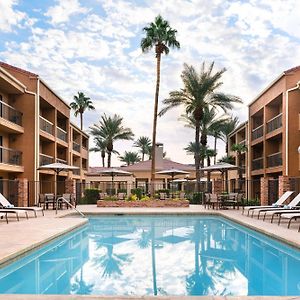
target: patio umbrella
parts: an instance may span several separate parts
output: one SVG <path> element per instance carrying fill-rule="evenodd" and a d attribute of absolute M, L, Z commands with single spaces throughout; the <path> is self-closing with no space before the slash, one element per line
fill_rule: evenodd
<path fill-rule="evenodd" d="M 225 172 L 226 176 L 226 191 L 228 191 L 228 179 L 227 181 L 228 174 L 228 170 L 235 170 L 239 168 L 238 166 L 227 163 L 219 163 L 214 165 L 202 168 L 201 169 L 202 171 L 206 171 L 211 172 L 218 171 L 222 173 L 222 176 Z"/>
<path fill-rule="evenodd" d="M 104 174 L 108 176 L 112 177 L 112 188 L 114 184 L 114 178 L 115 176 L 128 175 L 132 175 L 132 173 L 130 172 L 125 171 L 115 168 L 110 168 L 103 170 L 99 171 L 100 174 Z"/>
<path fill-rule="evenodd" d="M 172 180 L 172 182 L 174 181 L 174 177 L 177 175 L 186 175 L 190 173 L 183 170 L 177 169 L 175 169 L 171 168 L 173 169 L 168 169 L 160 171 L 157 171 L 156 174 L 167 175 L 171 176 Z M 172 196 L 173 198 L 173 195 Z"/>

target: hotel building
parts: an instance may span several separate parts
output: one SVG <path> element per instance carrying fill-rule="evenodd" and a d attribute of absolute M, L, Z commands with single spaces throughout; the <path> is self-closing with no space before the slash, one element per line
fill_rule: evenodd
<path fill-rule="evenodd" d="M 16 204 L 21 205 L 33 205 L 38 201 L 37 196 L 40 192 L 54 192 L 53 184 L 57 184 L 58 193 L 64 193 L 69 182 L 69 190 L 74 188 L 76 182 L 83 182 L 88 168 L 88 146 L 89 136 L 70 122 L 70 106 L 49 87 L 37 74 L 0 62 L 0 183 L 0 190 Z M 58 162 L 77 166 L 81 169 L 71 172 L 60 172 L 58 177 L 52 170 L 38 170 L 41 165 Z"/>

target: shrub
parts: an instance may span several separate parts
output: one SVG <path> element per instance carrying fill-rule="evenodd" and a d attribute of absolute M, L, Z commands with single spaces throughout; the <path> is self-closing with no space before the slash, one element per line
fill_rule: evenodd
<path fill-rule="evenodd" d="M 88 189 L 85 189 L 84 193 L 84 197 L 81 198 L 80 203 L 81 204 L 96 204 L 98 199 L 99 199 L 99 192 L 101 192 L 100 190 L 92 188 Z"/>
<path fill-rule="evenodd" d="M 131 189 L 131 194 L 132 194 L 136 195 L 138 199 L 141 199 L 143 195 L 143 190 L 140 188 L 134 188 L 136 189 Z"/>
<path fill-rule="evenodd" d="M 203 200 L 203 192 L 196 192 L 188 196 L 188 201 L 189 199 L 190 204 L 202 204 Z"/>
<path fill-rule="evenodd" d="M 116 191 L 119 193 L 125 193 L 126 194 L 127 193 L 127 189 L 123 188 L 121 188 Z"/>
<path fill-rule="evenodd" d="M 129 196 L 127 200 L 130 201 L 137 201 L 138 200 L 138 196 L 136 194 L 133 194 L 129 195 Z"/>
<path fill-rule="evenodd" d="M 155 192 L 159 194 L 160 193 L 166 193 L 167 195 L 168 196 L 169 196 L 170 190 L 168 189 L 161 189 L 159 190 L 158 190 Z"/>
<path fill-rule="evenodd" d="M 144 201 L 148 201 L 152 199 L 148 196 L 144 196 L 139 200 Z"/>
<path fill-rule="evenodd" d="M 247 206 L 256 206 L 260 205 L 260 200 L 258 199 L 243 199 L 242 204 L 242 205 Z"/>
<path fill-rule="evenodd" d="M 117 201 L 118 200 L 117 196 L 106 196 L 104 199 L 104 201 Z"/>

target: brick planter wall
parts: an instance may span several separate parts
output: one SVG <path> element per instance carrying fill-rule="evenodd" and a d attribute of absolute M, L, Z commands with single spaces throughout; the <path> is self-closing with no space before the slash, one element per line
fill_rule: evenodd
<path fill-rule="evenodd" d="M 187 200 L 157 200 L 137 201 L 130 201 L 118 200 L 114 201 L 98 200 L 97 203 L 97 207 L 189 207 L 189 201 Z"/>

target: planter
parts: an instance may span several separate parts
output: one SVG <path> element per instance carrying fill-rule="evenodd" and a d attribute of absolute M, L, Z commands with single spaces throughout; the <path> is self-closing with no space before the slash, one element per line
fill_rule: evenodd
<path fill-rule="evenodd" d="M 135 201 L 117 200 L 113 201 L 99 200 L 97 202 L 97 207 L 189 207 L 189 201 L 187 200 L 151 200 L 143 201 L 139 200 Z"/>

